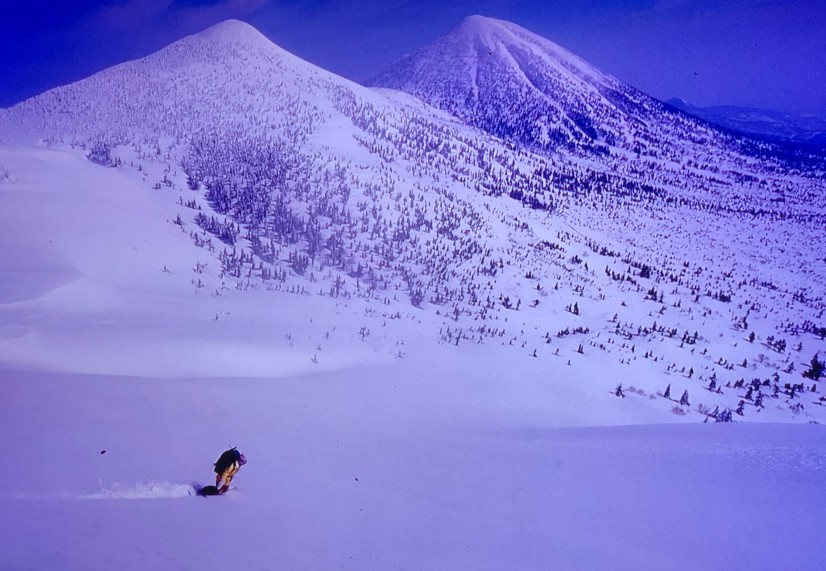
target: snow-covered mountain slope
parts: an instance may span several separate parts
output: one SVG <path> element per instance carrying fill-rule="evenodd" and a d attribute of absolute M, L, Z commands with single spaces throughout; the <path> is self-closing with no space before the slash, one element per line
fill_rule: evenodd
<path fill-rule="evenodd" d="M 407 56 L 367 83 L 372 85 L 405 91 L 489 133 L 518 145 L 547 152 L 564 149 L 602 160 L 611 169 L 628 162 L 628 156 L 659 158 L 678 163 L 702 161 L 709 147 L 727 158 L 758 154 L 760 161 L 749 161 L 748 169 L 755 170 L 768 155 L 784 154 L 785 150 L 725 133 L 687 115 L 674 112 L 673 108 L 604 73 L 551 41 L 509 22 L 472 15 L 436 41 Z M 823 170 L 824 156 L 808 157 Z"/>
<path fill-rule="evenodd" d="M 668 111 L 661 103 L 603 73 L 580 58 L 548 40 L 510 22 L 472 15 L 436 41 L 406 57 L 368 83 L 408 92 L 441 109 L 445 109 L 465 121 L 504 139 L 541 149 L 582 148 L 603 153 L 616 146 L 629 150 L 644 152 L 676 134 L 707 138 L 713 134 Z"/>
<path fill-rule="evenodd" d="M 293 57 L 241 22 L 227 22 L 151 55 L 0 111 L 0 419 L 2 465 L 0 568 L 239 568 L 309 569 L 701 568 L 735 560 L 742 567 L 823 568 L 821 551 L 785 548 L 794 542 L 814 543 L 823 533 L 823 477 L 823 388 L 813 372 L 826 353 L 823 178 L 815 169 L 708 145 L 688 147 L 678 138 L 639 154 L 614 147 L 609 157 L 517 147 L 401 91 L 363 88 Z M 239 489 L 224 498 L 189 498 L 190 485 L 212 480 L 211 464 L 226 445 L 238 445 L 250 459 L 235 481 Z M 774 538 L 756 551 L 753 537 Z"/>
<path fill-rule="evenodd" d="M 698 107 L 678 98 L 673 98 L 666 101 L 669 105 L 710 122 L 731 130 L 767 138 L 824 147 L 826 143 L 826 118 L 809 115 L 798 115 L 762 109 L 728 105 L 724 106 Z"/>
<path fill-rule="evenodd" d="M 85 142 L 91 134 L 109 142 L 131 141 L 143 136 L 156 137 L 160 134 L 178 138 L 189 138 L 193 132 L 205 129 L 220 132 L 238 122 L 281 132 L 288 131 L 297 137 L 311 127 L 316 118 L 312 108 L 313 94 L 319 91 L 326 92 L 343 83 L 358 91 L 357 86 L 312 66 L 276 46 L 248 24 L 230 19 L 201 33 L 187 37 L 148 57 L 118 65 L 78 82 L 52 90 L 19 104 L 9 111 L 13 119 L 10 128 L 26 128 L 41 135 L 52 134 L 65 140 L 74 135 Z"/>
<path fill-rule="evenodd" d="M 97 364 L 94 343 L 105 343 L 107 327 L 146 302 L 131 300 L 132 295 L 172 300 L 160 314 L 197 311 L 181 295 L 213 298 L 191 323 L 196 336 L 204 319 L 222 321 L 228 292 L 322 295 L 379 321 L 407 323 L 382 351 L 398 355 L 404 337 L 418 336 L 449 345 L 482 344 L 513 353 L 544 370 L 549 359 L 566 367 L 587 354 L 586 377 L 598 361 L 620 368 L 596 381 L 602 391 L 644 380 L 644 394 L 662 392 L 676 372 L 683 390 L 729 384 L 732 390 L 709 393 L 700 410 L 744 410 L 739 401 L 768 390 L 783 403 L 765 418 L 820 418 L 819 393 L 808 395 L 805 409 L 798 408 L 802 373 L 822 345 L 826 248 L 821 237 L 826 191 L 817 173 L 736 154 L 709 144 L 700 159 L 612 153 L 612 165 L 573 154 L 545 154 L 511 146 L 399 92 L 371 91 L 319 69 L 281 50 L 245 23 L 230 21 L 185 39 L 149 57 L 112 68 L 83 81 L 42 94 L 0 114 L 3 136 L 18 143 L 2 152 L 4 216 L 15 231 L 3 239 L 5 267 L 20 280 L 6 287 L 9 359 L 25 363 L 72 364 L 72 370 L 159 375 L 165 369 L 139 359 Z M 95 331 L 83 350 L 41 322 L 31 336 L 33 310 L 42 303 L 65 316 L 65 333 L 80 319 Z M 226 361 L 178 366 L 168 358 L 168 376 L 230 372 Z M 109 295 L 113 301 L 98 320 L 71 308 L 92 306 Z M 464 26 L 499 29 L 521 38 L 519 28 L 472 18 Z M 570 57 L 566 65 L 590 81 L 603 76 Z M 243 367 L 243 375 L 274 374 L 271 358 L 261 366 Z M 152 328 L 140 309 L 131 322 L 138 331 Z M 675 406 L 667 399 L 649 403 L 667 416 Z M 150 337 L 141 338 L 147 349 L 167 345 Z M 236 322 L 233 335 L 252 340 Z M 376 328 L 362 325 L 360 339 Z"/>

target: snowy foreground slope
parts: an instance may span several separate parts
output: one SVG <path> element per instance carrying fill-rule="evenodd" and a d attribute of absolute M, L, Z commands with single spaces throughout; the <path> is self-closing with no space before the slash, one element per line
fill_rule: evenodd
<path fill-rule="evenodd" d="M 824 344 L 823 185 L 813 173 L 724 152 L 682 165 L 650 157 L 620 175 L 584 155 L 541 155 L 505 144 L 401 92 L 365 89 L 299 61 L 239 22 L 229 22 L 156 53 L 0 112 L 0 457 L 18 459 L 0 464 L 0 569 L 198 569 L 215 565 L 254 569 L 640 569 L 822 569 L 826 558 L 816 546 L 825 530 L 823 388 L 801 375 Z M 212 481 L 211 464 L 226 445 L 237 445 L 249 458 L 228 497 L 191 497 L 192 486 Z"/>
<path fill-rule="evenodd" d="M 0 495 L 4 547 L 0 555 L 0 569 L 199 569 L 215 565 L 251 569 L 684 569 L 822 569 L 826 559 L 819 543 L 826 529 L 823 517 L 826 436 L 806 425 L 656 425 L 565 429 L 515 408 L 496 406 L 492 386 L 459 385 L 420 361 L 420 367 L 373 367 L 271 380 L 173 380 L 6 371 L 1 451 L 19 458 Z M 189 497 L 188 484 L 207 481 L 217 443 L 229 440 L 245 448 L 250 459 L 236 479 L 238 490 L 222 498 Z"/>

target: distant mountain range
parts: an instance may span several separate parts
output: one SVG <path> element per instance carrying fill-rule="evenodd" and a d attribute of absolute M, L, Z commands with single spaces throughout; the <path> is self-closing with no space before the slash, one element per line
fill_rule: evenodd
<path fill-rule="evenodd" d="M 725 106 L 697 107 L 679 98 L 673 98 L 665 102 L 673 107 L 714 124 L 736 132 L 783 141 L 808 144 L 819 146 L 826 146 L 826 118 L 809 115 L 800 115 L 769 110 L 729 105 Z"/>

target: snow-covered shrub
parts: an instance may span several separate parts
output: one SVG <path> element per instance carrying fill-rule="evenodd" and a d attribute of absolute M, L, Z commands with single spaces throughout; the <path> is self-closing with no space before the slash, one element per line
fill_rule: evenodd
<path fill-rule="evenodd" d="M 111 156 L 111 145 L 103 141 L 99 140 L 92 145 L 86 156 L 92 162 L 103 166 L 110 167 L 115 166 L 115 162 Z"/>

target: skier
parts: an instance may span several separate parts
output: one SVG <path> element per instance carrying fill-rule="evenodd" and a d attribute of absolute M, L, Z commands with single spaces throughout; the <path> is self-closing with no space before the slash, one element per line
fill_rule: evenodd
<path fill-rule="evenodd" d="M 241 466 L 246 464 L 246 457 L 234 447 L 223 452 L 214 465 L 214 470 L 216 474 L 216 487 L 218 490 L 218 494 L 224 494 L 228 489 L 233 478 L 237 473 Z"/>

